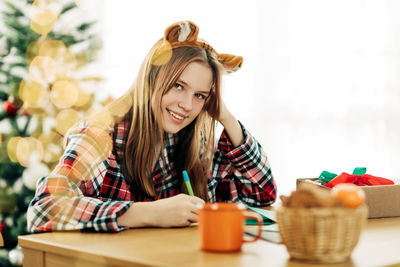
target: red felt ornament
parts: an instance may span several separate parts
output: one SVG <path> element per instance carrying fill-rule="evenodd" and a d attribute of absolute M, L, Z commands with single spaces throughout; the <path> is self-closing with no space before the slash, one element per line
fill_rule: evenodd
<path fill-rule="evenodd" d="M 360 186 L 365 186 L 384 185 L 389 185 L 394 184 L 394 182 L 388 179 L 380 177 L 378 177 L 367 174 L 360 175 L 350 174 L 344 172 L 339 175 L 326 184 L 324 185 L 327 187 L 331 188 L 339 184 L 346 183 L 354 184 Z"/>
<path fill-rule="evenodd" d="M 4 109 L 6 113 L 9 117 L 14 117 L 16 114 L 18 110 L 18 106 L 17 106 L 11 102 L 7 100 L 4 103 Z"/>

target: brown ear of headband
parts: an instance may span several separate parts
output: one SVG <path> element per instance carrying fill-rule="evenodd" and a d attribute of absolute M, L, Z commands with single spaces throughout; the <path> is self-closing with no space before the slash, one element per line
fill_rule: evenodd
<path fill-rule="evenodd" d="M 164 38 L 164 42 L 168 42 L 172 48 L 176 47 L 191 46 L 200 47 L 205 49 L 216 54 L 218 60 L 223 66 L 228 73 L 234 72 L 241 68 L 243 61 L 243 57 L 229 54 L 218 54 L 207 42 L 198 39 L 199 29 L 197 25 L 190 21 L 183 21 L 172 24 L 165 31 Z"/>

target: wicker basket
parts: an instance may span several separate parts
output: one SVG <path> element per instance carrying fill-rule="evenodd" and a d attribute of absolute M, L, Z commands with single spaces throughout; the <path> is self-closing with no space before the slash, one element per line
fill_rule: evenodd
<path fill-rule="evenodd" d="M 351 253 L 358 242 L 362 228 L 366 221 L 368 210 L 365 205 L 355 210 L 344 208 L 320 208 L 300 209 L 280 207 L 276 214 L 282 240 L 286 247 L 288 252 L 292 258 L 317 262 L 330 263 L 335 263 L 345 261 L 350 257 Z"/>

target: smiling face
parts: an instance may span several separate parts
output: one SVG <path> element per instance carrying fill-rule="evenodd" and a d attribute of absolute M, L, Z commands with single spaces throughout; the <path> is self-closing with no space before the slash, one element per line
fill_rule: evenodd
<path fill-rule="evenodd" d="M 190 124 L 199 114 L 202 110 L 206 101 L 206 98 L 209 96 L 213 79 L 213 75 L 209 66 L 199 62 L 191 62 L 184 70 L 174 85 L 162 96 L 161 103 L 161 109 L 163 122 L 162 123 L 163 130 L 168 133 L 176 133 L 178 132 Z"/>

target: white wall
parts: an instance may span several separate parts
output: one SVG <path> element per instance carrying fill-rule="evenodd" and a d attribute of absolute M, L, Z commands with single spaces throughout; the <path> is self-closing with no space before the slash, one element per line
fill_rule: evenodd
<path fill-rule="evenodd" d="M 339 173 L 343 171 L 350 172 L 357 166 L 366 166 L 369 174 L 390 178 L 399 178 L 400 171 L 397 167 L 400 156 L 400 67 L 400 2 L 395 0 L 355 0 L 251 1 L 222 0 L 216 1 L 156 1 L 102 0 L 103 15 L 102 20 L 104 43 L 103 58 L 105 82 L 102 91 L 117 97 L 128 89 L 134 78 L 141 62 L 150 47 L 160 38 L 168 25 L 177 21 L 188 19 L 200 26 L 199 36 L 205 39 L 219 52 L 241 55 L 246 59 L 241 70 L 224 78 L 224 92 L 225 100 L 234 113 L 260 141 L 269 156 L 280 193 L 285 193 L 295 188 L 295 178 L 300 177 L 316 177 L 324 170 Z"/>

